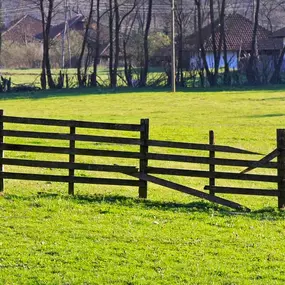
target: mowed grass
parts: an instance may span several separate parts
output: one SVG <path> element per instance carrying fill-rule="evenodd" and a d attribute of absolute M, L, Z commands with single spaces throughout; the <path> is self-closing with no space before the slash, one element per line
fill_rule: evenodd
<path fill-rule="evenodd" d="M 59 183 L 5 181 L 5 195 L 0 198 L 0 284 L 285 284 L 285 252 L 285 213 L 277 211 L 277 198 L 240 197 L 231 195 L 227 197 L 253 209 L 252 213 L 240 213 L 149 183 L 149 198 L 145 201 L 137 200 L 137 188 L 90 185 L 76 185 L 74 198 L 67 195 L 67 184 Z M 82 91 L 57 92 L 53 94 L 49 92 L 23 95 L 8 95 L 0 101 L 0 109 L 4 109 L 6 115 L 127 123 L 139 123 L 141 118 L 150 118 L 150 138 L 155 139 L 208 143 L 208 130 L 215 130 L 217 144 L 229 145 L 266 154 L 276 148 L 276 128 L 285 128 L 285 90 L 246 91 L 180 92 L 174 95 L 166 91 L 101 94 L 90 89 Z M 6 157 L 33 158 L 52 160 L 68 159 L 66 156 L 43 154 L 39 155 L 9 152 Z M 201 190 L 208 183 L 207 179 L 168 178 Z M 123 160 L 109 160 L 102 158 L 79 157 L 77 161 L 126 164 Z M 170 167 L 205 169 L 205 166 L 177 163 L 158 163 L 154 164 Z M 27 142 L 38 145 L 67 145 L 63 142 L 32 139 Z M 221 185 L 263 187 L 252 182 L 247 184 L 233 181 L 220 181 Z M 105 144 L 88 144 L 91 148 L 110 149 L 135 149 Z M 48 174 L 67 174 L 62 171 L 44 169 L 37 172 Z M 58 131 L 69 130 L 57 128 L 40 128 L 40 130 Z M 180 152 L 186 154 L 209 155 L 201 152 Z M 104 173 L 94 173 L 95 177 L 104 177 Z M 10 142 L 25 142 L 18 139 L 9 139 Z M 259 170 L 254 173 L 272 173 L 265 170 Z M 88 172 L 79 172 L 78 175 L 87 176 Z M 172 149 L 158 151 L 172 153 Z M 110 131 L 106 134 L 122 135 Z M 36 170 L 20 168 L 27 172 Z M 7 167 L 11 171 L 21 169 Z M 22 129 L 36 129 L 31 126 Z M 273 190 L 277 185 L 269 185 Z"/>

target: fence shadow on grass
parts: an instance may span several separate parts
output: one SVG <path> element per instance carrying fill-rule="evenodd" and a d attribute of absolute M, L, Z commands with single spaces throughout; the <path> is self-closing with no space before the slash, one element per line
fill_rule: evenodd
<path fill-rule="evenodd" d="M 228 217 L 242 216 L 256 220 L 264 221 L 265 220 L 271 221 L 285 220 L 285 211 L 281 210 L 281 211 L 274 207 L 268 207 L 253 211 L 249 213 L 245 212 L 241 212 L 234 211 L 226 207 L 217 205 L 213 203 L 202 201 L 195 201 L 187 203 L 169 202 L 150 200 L 146 200 L 130 197 L 118 195 L 104 195 L 100 194 L 90 195 L 80 195 L 70 196 L 53 193 L 40 192 L 36 195 L 31 195 L 25 196 L 9 194 L 4 195 L 5 199 L 10 200 L 34 201 L 37 199 L 44 199 L 49 200 L 64 199 L 73 203 L 89 205 L 96 204 L 106 204 L 110 205 L 149 210 L 168 211 L 179 213 L 206 213 L 211 214 L 215 213 L 215 216 Z"/>
<path fill-rule="evenodd" d="M 250 213 L 240 211 L 240 212 L 233 211 L 232 209 L 212 203 L 204 201 L 198 201 L 187 203 L 168 202 L 149 200 L 143 200 L 135 198 L 117 195 L 87 195 L 78 195 L 71 198 L 77 203 L 102 203 L 113 204 L 131 207 L 137 207 L 147 209 L 152 209 L 164 211 L 180 212 L 193 213 L 211 213 L 215 212 L 216 215 L 223 216 L 245 216 L 253 219 L 260 220 L 285 220 L 285 211 L 280 211 L 276 208 L 272 207 L 268 207 L 250 212 Z"/>

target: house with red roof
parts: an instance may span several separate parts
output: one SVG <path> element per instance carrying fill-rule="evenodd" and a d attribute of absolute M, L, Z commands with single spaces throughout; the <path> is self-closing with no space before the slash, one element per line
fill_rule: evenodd
<path fill-rule="evenodd" d="M 60 23 L 51 27 L 49 35 L 51 40 L 52 39 L 55 40 L 63 36 L 66 27 L 67 28 L 70 30 L 79 31 L 81 32 L 84 31 L 84 27 L 85 17 L 82 15 L 80 14 L 68 20 L 66 24 L 63 22 Z M 43 34 L 42 29 L 40 32 L 34 35 L 36 39 L 41 40 L 39 41 L 43 40 Z"/>
<path fill-rule="evenodd" d="M 252 40 L 253 36 L 253 29 L 254 25 L 252 21 L 239 14 L 235 13 L 227 16 L 225 19 L 225 35 L 227 50 L 227 59 L 230 69 L 237 69 L 239 66 L 239 61 L 249 55 L 251 51 Z M 257 26 L 257 46 L 259 55 L 267 55 L 271 57 L 278 57 L 285 43 L 285 28 L 280 30 L 275 33 L 272 33 L 261 26 Z M 200 47 L 199 42 L 199 35 L 197 31 L 187 38 L 186 47 L 190 54 L 190 69 L 196 68 L 200 61 L 199 52 Z M 206 57 L 209 68 L 214 68 L 214 54 L 213 41 L 211 29 L 211 25 L 207 25 L 202 30 L 202 39 L 206 53 Z M 215 36 L 216 46 L 219 47 L 220 35 L 220 25 L 219 21 L 215 21 Z M 225 63 L 224 62 L 223 53 L 221 51 L 220 68 L 224 67 Z"/>
<path fill-rule="evenodd" d="M 2 33 L 2 40 L 4 41 L 8 41 L 12 43 L 25 44 L 35 41 L 35 35 L 42 32 L 42 25 L 41 20 L 29 15 L 26 15 L 10 23 L 9 27 Z"/>

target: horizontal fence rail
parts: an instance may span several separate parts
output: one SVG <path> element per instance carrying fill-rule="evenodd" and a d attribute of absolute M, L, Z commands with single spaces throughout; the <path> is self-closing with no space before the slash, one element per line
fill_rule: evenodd
<path fill-rule="evenodd" d="M 214 190 L 215 193 L 232 194 L 245 195 L 264 196 L 270 196 L 274 197 L 274 196 L 278 197 L 280 196 L 280 192 L 276 190 L 257 189 L 251 188 L 247 188 L 227 187 L 209 186 L 205 186 L 204 189 L 207 190 Z"/>
<path fill-rule="evenodd" d="M 141 139 L 129 138 L 120 137 L 100 136 L 91 135 L 73 134 L 52 133 L 42 132 L 23 131 L 9 130 L 3 130 L 3 135 L 6 137 L 29 138 L 54 139 L 52 140 L 68 140 L 68 141 L 72 140 L 86 142 L 99 142 L 119 144 L 136 145 L 142 145 Z"/>
<path fill-rule="evenodd" d="M 65 162 L 53 161 L 28 160 L 19 159 L 4 158 L 2 158 L 4 159 L 0 159 L 0 164 L 7 165 L 19 166 L 34 167 L 44 168 L 65 169 L 72 169 L 92 171 L 105 172 L 130 173 L 134 173 L 139 169 L 136 167 L 128 166 L 106 165 L 98 164 L 76 163 Z"/>
<path fill-rule="evenodd" d="M 1 150 L 21 152 L 47 153 L 60 154 L 69 154 L 76 155 L 95 156 L 110 157 L 125 158 L 130 158 L 137 159 L 141 157 L 139 152 L 122 151 L 104 150 L 87 149 L 81 148 L 73 148 L 64 147 L 42 146 L 29 145 L 15 144 L 9 144 L 3 143 L 0 147 Z"/>
<path fill-rule="evenodd" d="M 140 124 L 123 124 L 69 120 L 5 116 L 0 109 L 0 192 L 4 190 L 4 179 L 47 181 L 68 183 L 68 194 L 74 194 L 74 183 L 106 185 L 114 185 L 138 187 L 139 198 L 147 198 L 148 182 L 153 183 L 224 205 L 239 209 L 243 206 L 215 195 L 220 194 L 251 195 L 278 197 L 278 206 L 282 209 L 285 205 L 285 130 L 277 130 L 277 148 L 270 153 L 260 159 L 255 158 L 262 155 L 258 152 L 229 146 L 216 145 L 213 130 L 209 134 L 209 143 L 207 144 L 153 140 L 149 138 L 149 119 L 142 119 Z M 210 181 L 204 188 L 208 193 L 169 181 L 170 178 L 164 179 L 152 175 L 188 177 L 201 178 L 206 178 Z M 216 181 L 220 180 L 251 181 L 263 183 L 276 183 L 276 189 L 270 189 L 250 188 L 246 188 L 218 186 Z M 10 127 L 14 124 L 26 125 L 43 126 L 52 126 L 69 128 L 59 132 L 42 131 L 16 130 Z M 63 161 L 62 159 L 48 161 L 43 159 L 43 155 L 36 159 L 25 159 L 18 156 L 20 152 L 33 154 L 32 157 L 37 157 L 37 154 L 52 154 L 65 155 L 67 159 Z M 103 178 L 81 176 L 76 171 L 86 171 L 125 175 L 129 178 Z M 98 149 L 95 143 L 101 143 L 137 147 L 137 151 L 104 149 L 104 144 Z M 110 159 L 117 159 L 114 164 L 86 163 L 85 156 L 94 157 L 104 157 Z M 109 135 L 84 134 L 85 129 L 111 130 L 117 136 Z M 62 171 L 67 170 L 64 175 L 33 173 L 36 169 L 45 169 L 51 171 L 58 169 Z M 262 173 L 258 174 L 248 173 L 257 168 L 263 169 L 275 170 L 275 174 Z M 203 165 L 208 166 L 208 170 L 189 169 L 189 164 Z M 201 152 L 202 156 L 196 155 L 182 154 L 183 150 L 192 150 Z M 119 134 L 126 131 L 137 134 L 137 138 L 123 136 Z M 77 147 L 78 142 L 93 142 L 91 146 Z M 217 153 L 231 154 L 231 158 L 218 158 Z M 232 171 L 218 171 L 216 166 L 232 168 Z M 69 146 L 57 146 L 57 141 L 69 142 Z M 4 166 L 16 167 L 16 171 L 4 171 Z M 177 150 L 178 154 L 167 153 L 166 148 Z M 10 143 L 10 138 L 20 139 L 20 143 Z M 116 165 L 118 159 L 123 159 L 125 165 Z M 175 163 L 186 163 L 184 167 L 174 167 Z M 154 166 L 151 164 L 159 162 L 163 162 L 163 167 Z M 46 144 L 46 140 L 55 140 L 52 146 Z M 35 138 L 41 144 L 33 145 Z M 84 162 L 78 162 L 78 156 L 83 160 Z M 25 140 L 26 139 L 33 139 L 32 143 Z M 239 156 L 233 159 L 234 154 Z"/>
<path fill-rule="evenodd" d="M 173 142 L 167 141 L 149 140 L 148 143 L 149 146 L 154 146 L 159 147 L 170 148 L 185 149 L 194 150 L 211 151 L 229 153 L 250 154 L 260 154 L 258 153 L 249 151 L 236 148 L 232 147 L 215 145 L 203 144 L 191 143 Z"/>
<path fill-rule="evenodd" d="M 59 120 L 53 119 L 31 118 L 17 117 L 7 116 L 3 116 L 1 117 L 0 118 L 0 122 L 5 123 L 23 124 L 28 125 L 30 124 L 35 125 L 56 126 L 67 127 L 85 128 L 94 129 L 114 130 L 127 131 L 131 131 L 136 132 L 141 130 L 142 126 L 138 124 L 117 124 L 111 123 L 91 122 L 71 120 Z"/>
<path fill-rule="evenodd" d="M 278 165 L 277 162 L 270 162 L 258 165 L 257 161 L 249 160 L 233 159 L 215 158 L 211 158 L 194 156 L 180 155 L 166 154 L 148 153 L 147 156 L 149 160 L 171 161 L 176 162 L 184 162 L 193 163 L 204 164 L 209 165 L 210 164 L 226 166 L 252 167 L 255 167 L 276 169 Z"/>
<path fill-rule="evenodd" d="M 0 178 L 12 179 L 19 180 L 29 180 L 40 181 L 63 182 L 69 182 L 78 183 L 89 184 L 114 185 L 135 186 L 139 186 L 140 182 L 136 180 L 124 179 L 102 178 L 79 177 L 62 176 L 58 175 L 48 175 L 34 174 L 18 173 L 6 172 L 2 173 L 0 173 Z"/>
<path fill-rule="evenodd" d="M 251 181 L 268 182 L 272 183 L 273 182 L 278 182 L 279 180 L 277 176 L 269 175 L 247 174 L 234 173 L 220 172 L 215 171 L 215 172 L 206 171 L 194 170 L 176 169 L 166 168 L 150 167 L 147 169 L 148 173 L 155 174 L 169 175 L 180 176 L 191 177 L 212 178 L 216 178 L 230 180 L 238 180 Z"/>

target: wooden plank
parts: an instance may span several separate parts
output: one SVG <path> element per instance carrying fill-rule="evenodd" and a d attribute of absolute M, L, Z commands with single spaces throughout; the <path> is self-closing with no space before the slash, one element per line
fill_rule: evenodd
<path fill-rule="evenodd" d="M 71 179 L 68 186 L 68 194 L 70 195 L 74 195 L 74 183 L 72 178 L 73 178 L 75 174 L 75 170 L 72 168 L 70 168 L 69 171 L 69 176 Z M 70 164 L 74 164 L 75 162 L 75 157 L 74 153 L 75 147 L 75 141 L 74 139 L 70 139 L 69 144 L 70 144 L 69 147 L 72 153 L 69 154 L 69 162 Z M 70 127 L 70 136 L 74 136 L 76 132 L 76 128 L 74 127 Z"/>
<path fill-rule="evenodd" d="M 256 164 L 256 161 L 250 160 L 231 159 L 219 158 L 200 157 L 196 156 L 178 155 L 170 154 L 166 154 L 148 153 L 147 156 L 149 160 L 167 161 L 180 162 L 192 163 L 205 164 L 209 165 L 210 164 L 220 165 L 227 166 L 250 167 Z M 267 168 L 276 169 L 278 165 L 274 162 L 269 162 L 261 165 L 259 166 L 262 168 Z"/>
<path fill-rule="evenodd" d="M 2 150 L 1 147 L 3 145 L 4 141 L 4 137 L 3 133 L 4 129 L 4 125 L 3 122 L 0 121 L 0 161 L 2 158 L 3 160 L 4 154 L 3 148 Z M 0 178 L 0 193 L 4 191 L 4 182 L 3 178 Z M 4 170 L 4 167 L 2 163 L 0 162 L 0 172 L 1 174 Z M 4 115 L 4 111 L 2 110 L 0 110 L 0 120 L 3 116 Z"/>
<path fill-rule="evenodd" d="M 35 118 L 17 117 L 9 116 L 2 116 L 4 117 L 0 118 L 1 122 L 13 123 L 18 124 L 23 124 L 42 125 L 51 126 L 74 127 L 83 128 L 102 129 L 111 130 L 132 131 L 140 131 L 140 125 L 138 124 L 117 124 L 113 123 L 93 122 L 84 121 L 70 120 L 61 120 L 53 119 Z"/>
<path fill-rule="evenodd" d="M 227 146 L 217 145 L 201 144 L 193 143 L 173 142 L 169 141 L 149 140 L 148 145 L 151 146 L 162 147 L 171 148 L 190 149 L 195 150 L 212 151 L 221 152 L 232 153 L 249 154 L 253 154 L 255 155 L 260 153 L 258 153 L 249 151 L 237 148 Z"/>
<path fill-rule="evenodd" d="M 259 189 L 247 188 L 227 187 L 221 187 L 215 186 L 213 187 L 209 186 L 205 186 L 204 189 L 207 190 L 211 190 L 211 187 L 215 193 L 232 194 L 245 195 L 264 196 L 269 196 L 278 197 L 280 194 L 281 193 L 277 190 Z"/>
<path fill-rule="evenodd" d="M 70 182 L 86 184 L 110 185 L 135 186 L 139 186 L 140 182 L 137 180 L 122 179 L 106 178 L 102 178 L 80 177 L 70 177 L 68 176 L 50 175 L 35 174 L 4 172 L 6 173 L 0 173 L 0 178 L 15 180 L 23 180 L 40 181 L 63 182 Z"/>
<path fill-rule="evenodd" d="M 141 122 L 141 128 L 140 139 L 143 143 L 140 147 L 140 167 L 139 171 L 142 175 L 147 173 L 148 161 L 147 155 L 148 151 L 149 128 L 149 120 L 147 119 L 142 119 Z M 147 199 L 147 181 L 143 180 L 141 180 L 141 185 L 139 188 L 139 198 Z"/>
<path fill-rule="evenodd" d="M 13 151 L 32 152 L 39 153 L 46 153 L 69 154 L 82 155 L 91 156 L 114 157 L 129 158 L 136 159 L 140 158 L 140 153 L 136 152 L 119 151 L 105 150 L 97 150 L 78 148 L 71 150 L 70 148 L 62 147 L 42 146 L 28 145 L 14 144 L 10 144 L 4 143 L 0 148 L 0 149 L 4 150 Z"/>
<path fill-rule="evenodd" d="M 278 129 L 277 132 L 277 148 L 279 152 L 279 154 L 277 158 L 278 168 L 278 190 L 280 193 L 280 195 L 278 199 L 278 208 L 280 209 L 284 209 L 285 207 L 285 129 Z"/>
<path fill-rule="evenodd" d="M 269 182 L 278 182 L 279 180 L 277 176 L 266 175 L 250 174 L 231 173 L 225 172 L 216 172 L 212 173 L 208 171 L 192 170 L 180 169 L 164 168 L 152 167 L 148 167 L 148 173 L 155 174 L 169 175 L 178 176 L 199 177 L 208 178 L 217 178 L 221 179 L 238 180 L 252 181 Z"/>
<path fill-rule="evenodd" d="M 209 184 L 211 187 L 210 191 L 210 195 L 215 195 L 215 190 L 214 192 L 213 188 L 215 185 L 215 179 L 216 178 L 212 177 L 210 178 L 209 179 Z M 209 134 L 209 144 L 211 145 L 215 145 L 215 140 L 214 131 L 210 131 Z M 215 163 L 210 162 L 209 165 L 209 169 L 210 173 L 214 173 L 215 171 Z M 211 150 L 209 153 L 209 160 L 211 161 L 215 159 L 215 151 Z"/>
<path fill-rule="evenodd" d="M 259 168 L 263 166 L 264 164 L 268 163 L 279 155 L 279 151 L 276 149 L 264 157 L 260 160 L 255 163 L 253 163 L 251 167 L 249 167 L 240 173 L 244 174 L 253 170 L 257 168 Z M 277 164 L 276 167 L 277 169 Z"/>
<path fill-rule="evenodd" d="M 90 135 L 72 134 L 56 133 L 40 132 L 26 131 L 4 130 L 3 134 L 7 137 L 31 138 L 53 139 L 56 140 L 72 140 L 90 142 L 101 142 L 110 143 L 121 144 L 136 145 L 140 145 L 142 144 L 140 139 L 128 138 L 120 137 L 100 136 Z"/>
<path fill-rule="evenodd" d="M 232 208 L 240 210 L 243 210 L 250 211 L 250 209 L 246 208 L 239 204 L 219 197 L 213 196 L 207 193 L 179 184 L 156 177 L 152 176 L 148 174 L 143 174 L 140 173 L 132 175 L 141 179 L 146 180 L 155 184 L 169 188 L 175 190 L 201 198 L 209 201 L 212 202 Z"/>
<path fill-rule="evenodd" d="M 131 166 L 104 165 L 100 164 L 73 163 L 66 162 L 52 161 L 30 160 L 16 159 L 8 158 L 4 158 L 0 160 L 0 162 L 4 165 L 22 166 L 29 167 L 43 168 L 66 169 L 74 169 L 92 171 L 104 172 L 125 173 L 130 173 L 137 172 L 138 168 Z"/>

